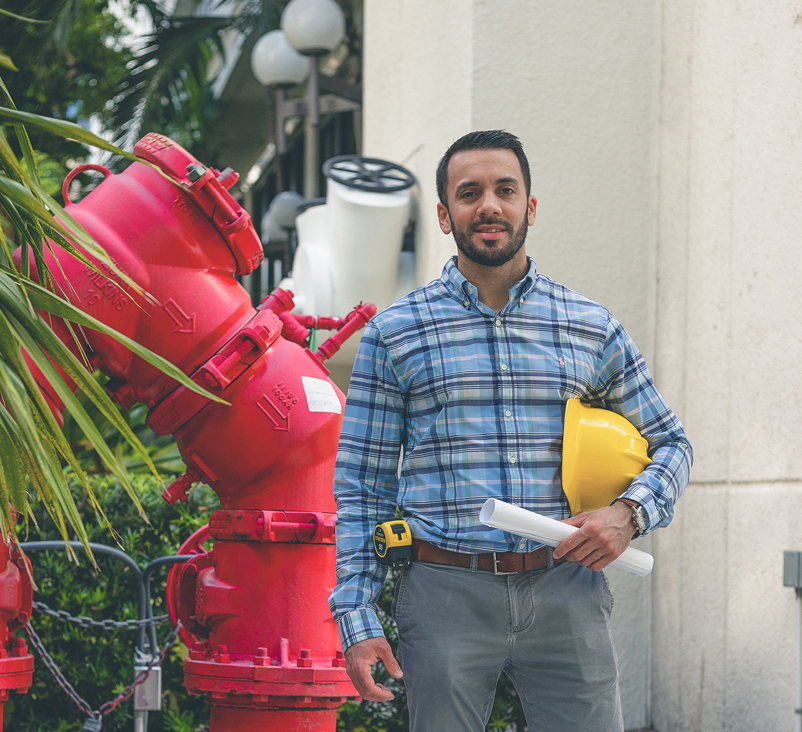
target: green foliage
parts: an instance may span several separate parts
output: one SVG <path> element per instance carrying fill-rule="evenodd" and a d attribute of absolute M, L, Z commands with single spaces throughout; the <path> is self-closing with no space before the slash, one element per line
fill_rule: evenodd
<path fill-rule="evenodd" d="M 217 497 L 207 486 L 192 488 L 187 503 L 169 507 L 160 496 L 162 486 L 149 474 L 131 478 L 151 524 L 145 524 L 114 477 L 105 475 L 89 478 L 101 507 L 119 533 L 121 546 L 142 567 L 157 557 L 175 554 L 181 543 L 200 526 L 206 523 L 210 512 L 218 507 Z M 73 687 L 95 708 L 114 697 L 132 679 L 137 631 L 125 630 L 109 631 L 76 627 L 35 611 L 31 622 Z M 96 556 L 101 571 L 97 574 L 83 557 L 79 566 L 69 561 L 63 551 L 30 551 L 34 574 L 39 588 L 34 598 L 53 608 L 98 619 L 122 620 L 137 617 L 135 584 L 128 568 L 110 557 Z M 37 658 L 33 685 L 26 695 L 12 695 L 4 710 L 5 732 L 79 732 L 85 719 Z M 183 686 L 183 658 L 187 651 L 180 642 L 169 653 L 163 668 L 163 713 L 149 713 L 149 732 L 196 732 L 201 725 L 208 723 L 208 708 L 202 697 L 189 697 Z M 108 531 L 98 520 L 87 496 L 74 481 L 72 488 L 91 541 L 114 545 Z M 133 725 L 133 703 L 128 700 L 103 719 L 103 732 L 129 732 Z M 155 616 L 166 612 L 164 588 L 168 569 L 157 570 L 152 583 Z M 46 522 L 40 522 L 40 530 L 32 530 L 29 541 L 58 539 L 58 533 Z M 163 641 L 170 625 L 158 626 L 159 643 Z M 42 516 L 41 506 L 34 513 Z"/>
<path fill-rule="evenodd" d="M 120 272 L 94 240 L 42 186 L 27 127 L 95 146 L 133 160 L 132 156 L 76 124 L 17 110 L 4 82 L 0 78 L 0 123 L 13 127 L 15 141 L 21 151 L 21 160 L 0 126 L 0 532 L 13 531 L 9 505 L 26 516 L 29 509 L 26 487 L 28 480 L 63 537 L 70 523 L 84 544 L 88 541 L 61 466 L 65 462 L 93 501 L 93 494 L 84 472 L 61 431 L 36 379 L 48 383 L 78 424 L 107 471 L 115 475 L 136 506 L 140 505 L 122 461 L 118 460 L 65 380 L 71 381 L 108 422 L 114 426 L 152 472 L 157 473 L 148 453 L 108 396 L 88 372 L 85 364 L 58 338 L 40 313 L 50 314 L 72 324 L 104 333 L 126 345 L 132 352 L 195 391 L 199 388 L 172 364 L 76 308 L 57 295 L 44 255 L 54 244 L 84 263 L 88 263 L 87 253 L 119 274 L 134 296 L 144 296 L 136 284 Z M 21 253 L 18 273 L 10 250 L 19 245 Z"/>
<path fill-rule="evenodd" d="M 180 474 L 185 472 L 186 467 L 182 460 L 175 439 L 170 435 L 158 437 L 148 426 L 146 422 L 148 410 L 144 404 L 137 404 L 130 410 L 123 414 L 123 418 L 143 445 L 162 476 Z M 133 452 L 124 437 L 116 428 L 86 396 L 79 394 L 77 398 L 101 436 L 128 473 L 142 474 L 150 471 L 143 459 Z M 63 432 L 80 465 L 87 474 L 107 473 L 108 471 L 78 423 L 70 413 L 65 413 Z M 94 375 L 99 384 L 104 385 L 108 382 L 108 377 L 96 371 Z"/>
<path fill-rule="evenodd" d="M 126 44 L 126 30 L 123 23 L 108 11 L 109 0 L 5 0 L 3 8 L 20 16 L 46 22 L 33 23 L 26 20 L 4 17 L 0 23 L 0 50 L 9 56 L 19 71 L 5 77 L 11 97 L 17 101 L 20 109 L 49 117 L 87 124 L 91 118 L 105 128 L 112 124 L 113 109 L 106 102 L 113 97 L 127 72 L 127 65 L 132 59 L 132 53 Z M 88 149 L 79 143 L 33 130 L 31 136 L 32 146 L 62 165 L 68 159 L 80 160 L 88 154 Z M 120 3 L 120 9 L 132 12 L 135 8 L 127 3 Z"/>

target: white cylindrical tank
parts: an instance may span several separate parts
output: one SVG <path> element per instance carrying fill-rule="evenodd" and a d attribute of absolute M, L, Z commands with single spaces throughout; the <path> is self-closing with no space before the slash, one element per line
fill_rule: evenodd
<path fill-rule="evenodd" d="M 414 272 L 414 254 L 402 251 L 405 230 L 408 225 L 413 177 L 407 170 L 386 161 L 349 155 L 327 161 L 324 169 L 327 179 L 327 196 L 325 205 L 311 207 L 296 217 L 298 244 L 293 264 L 292 283 L 298 310 L 307 314 L 344 316 L 359 302 L 372 302 L 380 310 L 393 302 L 405 286 L 414 287 L 408 273 Z"/>

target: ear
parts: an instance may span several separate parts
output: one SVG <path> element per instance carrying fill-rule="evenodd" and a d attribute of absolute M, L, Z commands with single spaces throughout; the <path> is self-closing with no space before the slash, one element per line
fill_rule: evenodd
<path fill-rule="evenodd" d="M 532 226 L 535 222 L 535 218 L 537 202 L 536 198 L 530 194 L 527 207 L 528 215 L 528 226 Z"/>
<path fill-rule="evenodd" d="M 447 235 L 451 233 L 452 229 L 450 216 L 447 208 L 439 201 L 437 204 L 437 211 L 439 224 L 443 233 Z"/>

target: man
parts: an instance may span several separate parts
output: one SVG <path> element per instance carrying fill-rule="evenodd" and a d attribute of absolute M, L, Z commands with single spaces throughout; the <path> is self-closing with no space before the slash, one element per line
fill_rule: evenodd
<path fill-rule="evenodd" d="M 365 700 L 387 701 L 393 694 L 372 680 L 371 667 L 381 660 L 392 676 L 405 679 L 412 732 L 484 732 L 499 675 L 506 671 L 519 693 L 530 730 L 606 732 L 623 731 L 616 658 L 609 629 L 612 600 L 601 570 L 620 555 L 634 536 L 670 523 L 674 503 L 688 482 L 692 453 L 680 423 L 657 392 L 640 354 L 620 324 L 603 307 L 542 276 L 526 254 L 525 239 L 536 213 L 528 163 L 518 138 L 501 130 L 469 133 L 449 147 L 437 170 L 439 226 L 454 236 L 459 254 L 445 265 L 443 276 L 385 309 L 367 325 L 354 366 L 345 411 L 334 485 L 337 502 L 337 584 L 330 602 L 341 633 L 349 675 Z M 572 518 L 560 483 L 561 449 L 565 403 L 572 396 L 615 411 L 629 419 L 649 443 L 651 464 L 612 505 Z M 370 536 L 375 523 L 393 518 L 397 505 L 412 529 L 415 560 L 398 581 L 394 605 L 403 675 L 380 628 L 375 605 L 385 573 L 372 554 Z M 479 508 L 492 496 L 580 527 L 554 550 L 480 524 Z"/>

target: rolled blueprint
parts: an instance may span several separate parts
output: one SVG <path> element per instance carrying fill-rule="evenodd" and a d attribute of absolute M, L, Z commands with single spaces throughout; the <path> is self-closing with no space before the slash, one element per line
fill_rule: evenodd
<path fill-rule="evenodd" d="M 578 528 L 569 525 L 496 499 L 490 498 L 484 504 L 480 513 L 480 520 L 483 524 L 534 540 L 552 547 L 556 546 Z M 649 574 L 653 566 L 653 557 L 645 552 L 629 547 L 614 561 L 609 566 L 643 577 Z"/>

